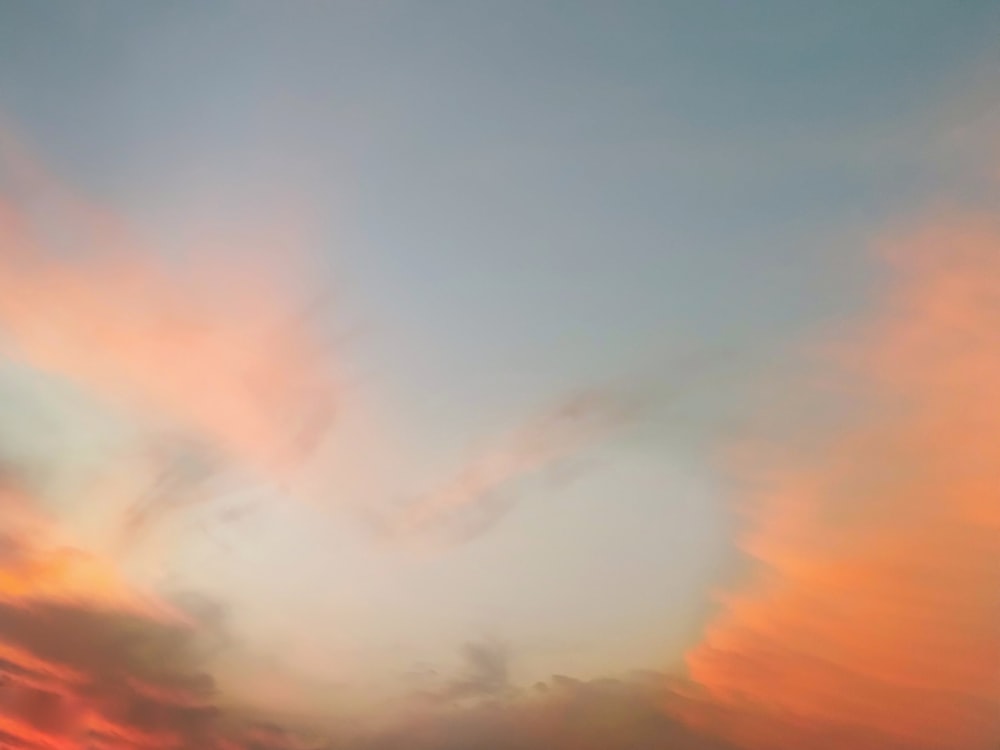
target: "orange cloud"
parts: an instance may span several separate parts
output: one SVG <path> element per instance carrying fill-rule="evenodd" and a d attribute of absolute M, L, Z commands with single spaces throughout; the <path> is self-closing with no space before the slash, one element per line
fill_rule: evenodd
<path fill-rule="evenodd" d="M 1000 222 L 990 216 L 956 215 L 893 236 L 883 245 L 893 273 L 887 303 L 851 344 L 833 347 L 833 365 L 844 385 L 838 423 L 825 429 L 821 439 L 798 435 L 799 445 L 776 467 L 761 476 L 746 506 L 746 529 L 739 545 L 754 564 L 750 582 L 722 600 L 722 610 L 687 659 L 693 689 L 672 708 L 692 723 L 750 748 L 970 750 L 995 747 L 1000 735 L 1000 455 Z"/>
<path fill-rule="evenodd" d="M 114 611 L 130 612 L 166 621 L 182 622 L 180 614 L 150 595 L 140 593 L 129 584 L 110 561 L 76 547 L 49 521 L 33 512 L 30 501 L 8 489 L 0 492 L 0 525 L 4 530 L 0 540 L 0 603 L 29 607 L 33 603 L 72 603 Z"/>
<path fill-rule="evenodd" d="M 23 598 L 8 596 L 0 601 L 0 746 L 24 748 L 147 748 L 206 749 L 227 747 L 236 750 L 272 746 L 253 740 L 256 722 L 221 710 L 212 678 L 202 670 L 205 659 L 198 645 L 199 632 L 194 621 L 157 620 L 148 612 L 113 610 L 100 591 L 53 598 L 50 589 L 32 590 L 30 578 L 22 582 Z M 292 743 L 296 733 L 288 731 L 283 747 L 306 747 Z"/>
<path fill-rule="evenodd" d="M 73 379 L 106 398 L 138 411 L 164 430 L 190 431 L 228 456 L 263 471 L 282 472 L 294 467 L 316 444 L 330 424 L 338 397 L 328 349 L 303 317 L 284 271 L 300 257 L 288 234 L 285 245 L 269 246 L 270 258 L 248 239 L 244 246 L 182 248 L 184 271 L 153 251 L 120 217 L 82 200 L 54 179 L 6 133 L 1 133 L 0 153 L 8 187 L 0 201 L 0 331 L 9 353 L 36 367 Z"/>
<path fill-rule="evenodd" d="M 138 423 L 150 443 L 109 481 L 121 480 L 132 495 L 117 532 L 119 541 L 134 550 L 134 542 L 176 509 L 208 499 L 205 482 L 227 467 L 264 480 L 284 482 L 297 475 L 329 433 L 341 395 L 329 347 L 297 301 L 301 292 L 291 280 L 302 256 L 291 231 L 280 237 L 248 234 L 236 248 L 207 238 L 199 247 L 153 248 L 122 218 L 81 198 L 52 176 L 6 129 L 0 129 L 0 343 L 6 357 L 76 384 L 91 398 Z M 102 501 L 119 505 L 122 499 L 108 496 Z M 74 575 L 82 575 L 85 566 L 73 565 Z"/>

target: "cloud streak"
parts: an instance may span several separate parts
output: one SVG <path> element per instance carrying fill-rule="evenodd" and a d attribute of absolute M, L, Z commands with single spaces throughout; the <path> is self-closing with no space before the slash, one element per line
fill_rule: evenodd
<path fill-rule="evenodd" d="M 405 543 L 422 542 L 437 538 L 446 542 L 465 541 L 485 532 L 512 507 L 516 490 L 520 483 L 603 444 L 626 425 L 632 416 L 630 408 L 620 399 L 609 393 L 595 390 L 577 393 L 531 419 L 468 463 L 449 481 L 443 483 L 440 487 L 378 517 L 376 523 L 384 537 Z"/>

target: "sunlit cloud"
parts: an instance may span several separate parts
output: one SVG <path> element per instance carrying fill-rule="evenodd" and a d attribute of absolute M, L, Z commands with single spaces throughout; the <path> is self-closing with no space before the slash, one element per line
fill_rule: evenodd
<path fill-rule="evenodd" d="M 0 140 L 5 191 L 0 198 L 0 327 L 7 357 L 79 385 L 110 408 L 131 415 L 149 436 L 147 451 L 136 463 L 148 466 L 152 484 L 124 519 L 123 537 L 137 536 L 173 508 L 198 500 L 204 481 L 230 466 L 272 482 L 284 482 L 309 459 L 331 429 L 339 396 L 332 352 L 299 302 L 302 290 L 295 288 L 289 269 L 302 257 L 292 234 L 263 253 L 253 246 L 223 249 L 206 240 L 206 247 L 184 248 L 177 259 L 140 237 L 140 233 L 113 212 L 87 202 L 53 176 L 7 131 Z"/>
<path fill-rule="evenodd" d="M 1000 450 L 1000 225 L 993 216 L 957 214 L 938 216 L 889 237 L 881 246 L 892 273 L 886 301 L 852 341 L 827 347 L 818 406 L 840 403 L 835 424 L 816 423 L 793 436 L 780 461 L 752 474 L 754 490 L 741 506 L 746 518 L 740 546 L 754 564 L 750 582 L 721 598 L 722 610 L 687 660 L 696 691 L 679 713 L 747 748 L 905 748 L 964 749 L 993 747 L 1000 730 L 1000 520 L 996 481 Z"/>

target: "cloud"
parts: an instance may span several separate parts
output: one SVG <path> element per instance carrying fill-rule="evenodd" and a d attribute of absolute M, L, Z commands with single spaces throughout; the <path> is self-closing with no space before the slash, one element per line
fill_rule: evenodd
<path fill-rule="evenodd" d="M 267 711 L 233 712 L 234 698 L 194 689 L 239 649 L 208 605 L 137 589 L 135 579 L 151 572 L 163 552 L 154 545 L 175 514 L 251 484 L 282 485 L 305 469 L 329 430 L 341 395 L 328 341 L 317 328 L 316 310 L 300 305 L 299 247 L 249 235 L 246 246 L 217 245 L 210 235 L 201 246 L 184 248 L 153 246 L 122 218 L 85 200 L 54 177 L 5 129 L 0 132 L 0 364 L 7 392 L 0 456 L 8 486 L 0 502 L 0 642 L 36 658 L 80 671 L 82 684 L 45 684 L 42 693 L 58 693 L 73 726 L 56 738 L 34 733 L 32 715 L 5 733 L 25 741 L 76 748 L 80 731 L 96 746 L 299 747 L 295 731 L 260 733 Z M 0 701 L 0 717 L 18 713 L 20 704 L 45 701 L 24 677 L 6 705 Z M 234 523 L 251 507 L 245 500 L 238 508 L 220 502 L 219 523 Z M 60 638 L 80 649 L 64 653 L 57 648 Z M 128 577 L 117 563 L 128 556 Z"/>
<path fill-rule="evenodd" d="M 510 688 L 508 664 L 509 655 L 507 647 L 503 643 L 496 641 L 467 642 L 462 651 L 467 667 L 465 675 L 451 684 L 448 692 L 455 697 L 463 697 L 468 695 L 481 696 L 493 696 L 501 694 Z"/>
<path fill-rule="evenodd" d="M 124 595 L 125 585 L 111 577 L 106 566 L 81 552 L 63 548 L 49 549 L 33 538 L 7 540 L 3 570 L 4 594 L 0 601 L 0 729 L 14 747 L 76 748 L 89 736 L 96 746 L 169 747 L 180 731 L 191 733 L 211 711 L 212 680 L 197 670 L 192 621 L 165 605 L 156 608 L 146 597 Z M 117 585 L 114 591 L 108 591 L 111 580 Z"/>
<path fill-rule="evenodd" d="M 509 650 L 506 643 L 493 639 L 479 641 L 470 641 L 464 644 L 461 649 L 463 668 L 462 673 L 438 686 L 422 689 L 417 695 L 433 703 L 460 704 L 467 701 L 477 701 L 506 698 L 514 688 L 510 681 L 509 670 Z M 420 675 L 425 677 L 436 678 L 438 672 L 433 671 Z"/>
<path fill-rule="evenodd" d="M 295 266 L 299 256 L 290 231 L 281 243 L 262 249 L 249 233 L 242 246 L 213 246 L 162 250 L 140 236 L 124 219 L 79 197 L 56 179 L 6 130 L 0 133 L 0 338 L 5 356 L 74 382 L 97 399 L 141 422 L 152 435 L 169 435 L 170 449 L 158 451 L 157 460 L 163 461 L 161 488 L 144 497 L 127 526 L 135 533 L 169 507 L 180 488 L 186 493 L 219 467 L 233 465 L 269 480 L 284 480 L 310 457 L 331 426 L 340 394 L 328 345 L 296 301 L 299 292 L 286 269 Z"/>
<path fill-rule="evenodd" d="M 963 750 L 995 747 L 1000 731 L 1000 518 L 996 468 L 1000 463 L 1000 225 L 995 216 L 951 212 L 890 235 L 880 246 L 891 270 L 885 300 L 851 340 L 815 347 L 825 351 L 811 409 L 797 415 L 798 427 L 766 463 L 758 453 L 743 511 L 745 524 L 739 545 L 753 564 L 749 582 L 721 597 L 721 612 L 686 659 L 694 686 L 671 709 L 697 727 L 711 729 L 744 748 Z"/>
<path fill-rule="evenodd" d="M 579 680 L 557 675 L 527 690 L 489 691 L 490 700 L 449 704 L 435 709 L 423 708 L 406 716 L 394 726 L 352 737 L 342 746 L 364 750 L 456 750 L 473 747 L 486 750 L 630 750 L 637 748 L 670 748 L 674 750 L 722 750 L 728 746 L 718 740 L 697 735 L 663 713 L 662 702 L 669 685 L 662 675 L 651 673 L 626 676 L 619 679 Z"/>
<path fill-rule="evenodd" d="M 162 620 L 181 620 L 180 615 L 156 597 L 136 590 L 110 561 L 79 548 L 47 518 L 36 513 L 35 504 L 21 493 L 8 487 L 0 492 L 0 524 L 4 530 L 0 540 L 0 602 L 19 606 L 37 603 L 66 603 L 83 602 L 96 608 L 131 612 Z"/>
<path fill-rule="evenodd" d="M 436 539 L 451 543 L 467 541 L 487 531 L 514 506 L 516 492 L 522 482 L 559 466 L 564 462 L 604 443 L 630 420 L 632 415 L 628 404 L 608 392 L 594 390 L 577 393 L 546 410 L 498 441 L 493 447 L 466 464 L 451 480 L 411 502 L 371 517 L 384 537 L 408 543 Z"/>
<path fill-rule="evenodd" d="M 232 705 L 209 673 L 214 654 L 227 646 L 224 617 L 210 602 L 166 601 L 135 589 L 110 560 L 81 548 L 41 510 L 19 465 L 5 472 L 0 515 L 0 745 L 39 748 L 282 748 L 405 750 L 634 750 L 638 748 L 777 750 L 986 750 L 1000 734 L 1000 589 L 996 586 L 1000 544 L 996 475 L 1000 452 L 1000 223 L 991 215 L 948 214 L 889 239 L 884 250 L 892 269 L 887 301 L 848 343 L 809 344 L 826 352 L 813 405 L 789 418 L 796 426 L 771 458 L 756 457 L 748 478 L 740 546 L 751 564 L 746 583 L 721 596 L 719 613 L 688 657 L 686 682 L 652 674 L 588 681 L 556 676 L 526 691 L 511 680 L 508 648 L 496 641 L 466 643 L 461 673 L 419 692 L 406 710 L 370 730 L 328 725 L 319 733 L 278 726 L 263 710 Z M 8 355 L 73 383 L 141 421 L 145 440 L 134 466 L 154 478 L 121 518 L 122 539 L 133 544 L 175 511 L 211 496 L 210 479 L 231 466 L 279 479 L 303 463 L 331 424 L 340 395 L 325 346 L 266 264 L 194 259 L 183 273 L 147 247 L 122 220 L 77 198 L 7 138 L 7 180 L 0 202 L 0 338 Z M 557 404 L 501 439 L 436 489 L 377 517 L 389 540 L 462 542 L 486 531 L 514 506 L 523 484 L 602 444 L 631 417 L 629 408 L 605 392 L 587 392 Z"/>
<path fill-rule="evenodd" d="M 89 578 L 79 589 L 54 588 L 51 583 L 52 554 L 25 539 L 5 543 L 5 566 L 0 580 L 17 579 L 18 591 L 5 590 L 0 600 L 0 743 L 10 747 L 67 749 L 83 747 L 99 748 L 237 750 L 310 747 L 293 728 L 269 727 L 264 713 L 247 711 L 219 694 L 209 668 L 219 649 L 230 644 L 223 610 L 212 601 L 187 595 L 159 608 L 133 606 L 133 602 L 110 597 Z M 26 570 L 25 560 L 46 569 L 45 576 Z M 78 575 L 84 561 L 74 558 L 72 567 Z"/>

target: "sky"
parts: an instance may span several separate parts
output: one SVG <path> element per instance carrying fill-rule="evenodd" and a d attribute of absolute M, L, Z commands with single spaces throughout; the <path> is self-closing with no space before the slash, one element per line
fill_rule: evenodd
<path fill-rule="evenodd" d="M 998 529 L 988 490 L 998 404 L 991 333 L 996 314 L 1000 6 L 972 0 L 558 2 L 132 2 L 93 0 L 72 4 L 0 3 L 0 461 L 10 538 L 0 543 L 0 636 L 50 667 L 14 660 L 23 671 L 97 668 L 20 636 L 26 600 L 52 622 L 107 611 L 197 635 L 198 669 L 212 673 L 226 702 L 326 720 L 392 715 L 414 721 L 428 750 L 497 735 L 512 747 L 583 745 L 576 717 L 606 704 L 622 744 L 644 733 L 677 747 L 781 748 L 979 750 L 1000 735 L 982 716 L 996 706 L 1000 677 L 985 667 L 1000 642 L 995 590 Z M 204 656 L 201 639 L 223 629 L 227 646 Z M 903 669 L 908 654 L 938 649 L 939 659 Z M 372 742 L 387 749 L 408 735 L 405 725 Z M 109 675 L 128 669 L 108 644 Z M 89 653 L 105 654 L 98 617 Z"/>

